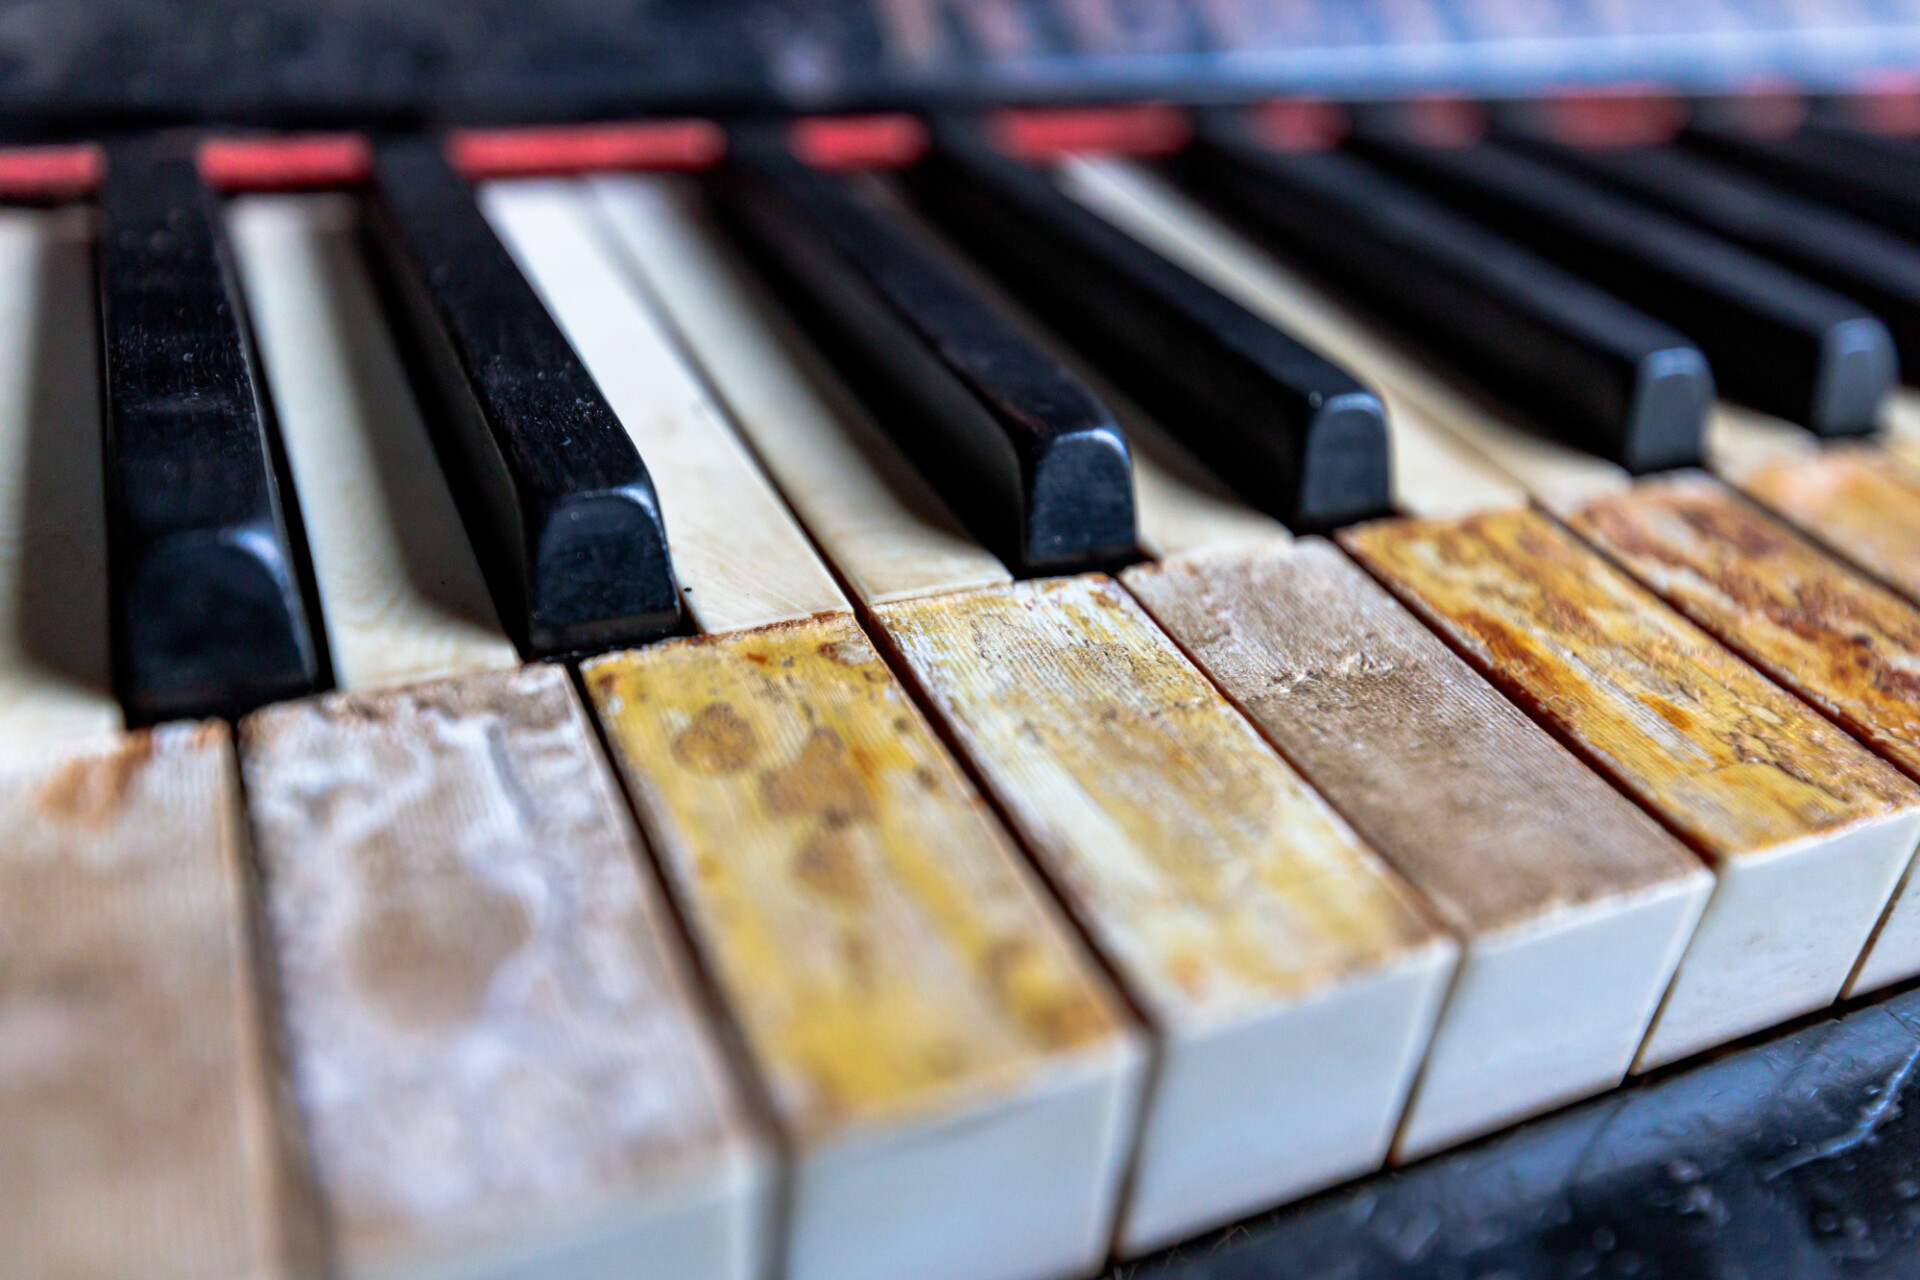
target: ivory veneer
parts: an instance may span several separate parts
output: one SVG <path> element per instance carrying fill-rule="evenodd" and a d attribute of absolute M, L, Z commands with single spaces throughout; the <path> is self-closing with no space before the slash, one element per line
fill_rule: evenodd
<path fill-rule="evenodd" d="M 241 750 L 287 1029 L 293 1091 L 304 1114 L 337 1272 L 348 1277 L 759 1277 L 770 1218 L 770 1158 L 725 1073 L 619 792 L 564 669 L 541 665 L 362 695 L 342 693 L 264 709 L 242 722 Z"/>
<path fill-rule="evenodd" d="M 784 505 L 674 343 L 672 335 L 636 291 L 623 257 L 611 248 L 588 187 L 576 181 L 490 182 L 480 192 L 481 207 L 549 309 L 639 449 L 653 474 L 684 599 L 697 626 L 706 633 L 745 628 L 845 607 L 844 597 Z"/>
<path fill-rule="evenodd" d="M 1463 959 L 1396 1141 L 1397 1156 L 1412 1159 L 1619 1083 L 1633 1058 L 1712 887 L 1712 876 L 1676 839 L 1541 730 L 1353 563 L 1321 539 L 1307 539 L 1288 550 L 1128 569 L 1127 587 L 1328 800 L 1424 897 L 1462 941 Z"/>
<path fill-rule="evenodd" d="M 1144 1081 L 1145 1051 L 1138 1034 L 1020 856 L 858 627 L 843 615 L 660 645 L 585 662 L 582 674 L 684 919 L 756 1067 L 791 1156 L 786 1274 L 796 1280 L 982 1280 L 1070 1275 L 1092 1270 L 1105 1256 Z"/>
<path fill-rule="evenodd" d="M 1843 986 L 1920 839 L 1920 790 L 1820 716 L 1770 682 L 1536 511 L 1490 513 L 1454 521 L 1389 521 L 1346 531 L 1340 541 L 1491 680 L 1710 860 L 1719 882 L 1635 1064 L 1638 1069 L 1656 1066 L 1826 1004 Z"/>
<path fill-rule="evenodd" d="M 258 988 L 250 922 L 246 831 L 228 731 L 219 723 L 173 725 L 129 735 L 114 747 L 75 752 L 57 763 L 10 767 L 0 779 L 6 838 L 0 854 L 0 1169 L 0 1274 L 50 1280 L 135 1275 L 163 1280 L 305 1275 L 318 1263 L 313 1216 L 288 1145 Z"/>
<path fill-rule="evenodd" d="M 1118 1248 L 1133 1254 L 1371 1169 L 1384 1159 L 1457 955 L 1453 940 L 1432 924 L 1410 891 L 1236 712 L 1115 583 L 1093 574 L 878 606 L 874 621 L 1156 1033 L 1157 1070 Z"/>

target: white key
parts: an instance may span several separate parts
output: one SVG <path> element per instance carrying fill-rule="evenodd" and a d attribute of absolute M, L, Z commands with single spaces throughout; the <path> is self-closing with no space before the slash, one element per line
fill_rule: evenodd
<path fill-rule="evenodd" d="M 578 182 L 489 183 L 480 193 L 481 207 L 544 300 L 638 448 L 653 477 L 668 532 L 669 546 L 689 610 L 701 631 L 718 634 L 847 608 L 847 602 L 800 528 L 640 295 L 623 261 L 608 249 L 590 192 Z"/>
<path fill-rule="evenodd" d="M 343 688 L 363 690 L 518 664 L 517 654 L 502 628 L 378 305 L 356 235 L 357 207 L 344 195 L 237 199 L 229 209 L 229 225 L 252 322 L 307 532 L 336 681 Z"/>
<path fill-rule="evenodd" d="M 89 219 L 79 210 L 50 211 L 0 210 L 0 765 L 110 743 L 123 723 L 121 712 L 110 691 L 106 545 L 95 303 L 91 276 Z"/>

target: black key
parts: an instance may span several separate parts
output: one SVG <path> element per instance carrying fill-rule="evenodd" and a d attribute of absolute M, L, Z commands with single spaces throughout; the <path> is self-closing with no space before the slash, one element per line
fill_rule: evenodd
<path fill-rule="evenodd" d="M 1893 383 L 1898 359 L 1884 324 L 1861 306 L 1746 250 L 1502 145 L 1485 143 L 1456 148 L 1428 148 L 1385 133 L 1368 133 L 1361 142 L 1366 153 L 1485 223 L 1681 330 L 1706 351 L 1719 389 L 1730 398 L 1832 436 L 1872 430 L 1876 410 Z"/>
<path fill-rule="evenodd" d="M 1865 221 L 1764 183 L 1712 160 L 1671 147 L 1583 150 L 1516 138 L 1516 144 L 1554 163 L 1581 171 L 1633 197 L 1770 258 L 1815 281 L 1843 293 L 1875 312 L 1891 332 L 1907 381 L 1920 381 L 1920 248 Z"/>
<path fill-rule="evenodd" d="M 943 128 L 935 150 L 905 177 L 920 209 L 991 269 L 1014 295 L 1254 503 L 1298 530 L 1322 529 L 1390 511 L 1388 442 L 1384 406 L 1354 378 L 1059 192 L 1045 173 L 1007 159 L 970 128 Z"/>
<path fill-rule="evenodd" d="M 1714 387 L 1705 356 L 1680 333 L 1474 223 L 1353 155 L 1339 152 L 1277 153 L 1251 140 L 1237 116 L 1209 116 L 1194 144 L 1173 162 L 1177 176 L 1265 241 L 1343 287 L 1492 393 L 1524 412 L 1547 433 L 1640 472 L 1697 464 Z"/>
<path fill-rule="evenodd" d="M 1734 165 L 1776 185 L 1869 220 L 1909 240 L 1920 242 L 1920 153 L 1909 143 L 1866 135 L 1828 125 L 1810 124 L 1788 136 L 1756 138 L 1728 125 L 1703 120 L 1692 125 L 1683 136 L 1683 145 Z"/>
<path fill-rule="evenodd" d="M 725 218 L 872 407 L 877 417 L 980 540 L 1021 574 L 1057 573 L 1122 562 L 1136 554 L 1132 472 L 1126 439 L 1104 404 L 977 293 L 893 211 L 860 198 L 859 178 L 813 171 L 769 144 L 744 146 L 752 158 L 732 160 L 714 176 L 713 189 Z"/>
<path fill-rule="evenodd" d="M 106 404 L 105 454 L 111 574 L 110 605 L 115 686 L 130 725 L 212 716 L 236 717 L 268 702 L 310 694 L 330 683 L 296 503 L 261 386 L 212 195 L 202 186 L 190 151 L 161 144 L 113 147 L 100 197 L 101 231 L 98 262 Z"/>
<path fill-rule="evenodd" d="M 440 453 L 504 621 L 524 649 L 539 657 L 610 648 L 658 637 L 679 627 L 680 604 L 658 501 L 650 477 L 631 439 L 434 140 L 419 138 L 381 144 L 377 150 L 370 219 L 378 261 L 402 324 L 398 325 Z"/>

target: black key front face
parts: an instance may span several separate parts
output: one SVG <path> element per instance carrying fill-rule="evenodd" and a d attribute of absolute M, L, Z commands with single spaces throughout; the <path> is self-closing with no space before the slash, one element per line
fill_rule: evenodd
<path fill-rule="evenodd" d="M 1725 238 L 1753 250 L 1858 301 L 1878 315 L 1892 333 L 1906 380 L 1920 380 L 1920 248 L 1870 223 L 1759 181 L 1707 158 L 1672 147 L 1578 150 L 1528 139 L 1522 146 Z"/>
<path fill-rule="evenodd" d="M 1136 554 L 1131 464 L 1124 434 L 1095 396 L 950 270 L 896 213 L 861 200 L 851 177 L 818 173 L 764 147 L 724 167 L 712 184 L 725 217 L 874 409 L 878 418 L 979 540 L 1022 574 L 1059 573 L 1118 563 Z"/>
<path fill-rule="evenodd" d="M 1181 179 L 1286 255 L 1299 258 L 1439 353 L 1497 397 L 1517 407 L 1547 433 L 1640 472 L 1696 464 L 1714 389 L 1705 356 L 1679 333 L 1475 224 L 1354 156 L 1342 153 L 1279 154 L 1256 144 L 1233 117 L 1216 117 L 1174 164 Z"/>
<path fill-rule="evenodd" d="M 1852 212 L 1910 240 L 1920 243 L 1920 156 L 1906 143 L 1821 125 L 1812 125 L 1779 138 L 1754 138 L 1728 126 L 1696 122 L 1683 137 L 1683 144 L 1814 200 Z"/>
<path fill-rule="evenodd" d="M 655 489 L 636 448 L 570 345 L 481 213 L 468 186 L 449 168 L 435 140 L 415 139 L 383 145 L 378 152 L 370 223 L 389 292 L 396 295 L 405 349 L 425 387 L 421 400 L 501 612 L 522 648 L 540 657 L 609 648 L 659 637 L 678 628 L 681 609 Z"/>
<path fill-rule="evenodd" d="M 1896 374 L 1896 356 L 1886 327 L 1863 307 L 1739 247 L 1497 143 L 1434 149 L 1384 134 L 1370 134 L 1361 141 L 1366 153 L 1482 221 L 1678 328 L 1707 352 L 1717 384 L 1728 397 L 1831 436 L 1867 432 Z"/>
<path fill-rule="evenodd" d="M 329 682 L 294 504 L 231 280 L 212 195 L 202 187 L 190 151 L 132 145 L 112 150 L 100 201 L 99 279 L 107 418 L 105 445 L 111 569 L 110 603 L 116 689 L 131 725 L 207 716 L 239 716 L 267 702 L 310 694 Z"/>
<path fill-rule="evenodd" d="M 1298 530 L 1322 529 L 1390 512 L 1389 453 L 1384 409 L 1377 397 L 1354 378 L 1065 196 L 1044 173 L 1002 157 L 973 131 L 950 130 L 935 151 L 906 175 L 919 208 L 997 274 L 1005 286 L 1252 502 Z"/>

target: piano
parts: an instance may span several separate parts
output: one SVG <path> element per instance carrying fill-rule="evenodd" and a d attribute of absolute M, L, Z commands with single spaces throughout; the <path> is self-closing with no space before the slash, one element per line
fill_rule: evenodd
<path fill-rule="evenodd" d="M 180 4 L 0 5 L 0 1068 L 0 1273 L 10 1278 L 859 1280 L 1904 1276 L 1920 1267 L 1920 876 L 1920 4 L 1461 0 L 851 0 L 806 4 Z"/>

